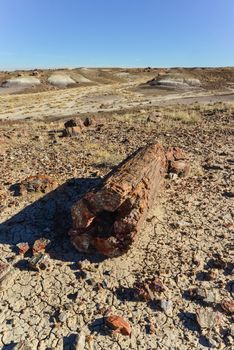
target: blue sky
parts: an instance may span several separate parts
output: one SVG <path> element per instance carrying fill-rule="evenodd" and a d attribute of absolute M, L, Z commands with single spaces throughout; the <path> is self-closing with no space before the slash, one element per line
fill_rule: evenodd
<path fill-rule="evenodd" d="M 0 0 L 0 69 L 63 67 L 96 66 L 142 66 L 162 67 L 175 66 L 234 66 L 234 0 Z"/>

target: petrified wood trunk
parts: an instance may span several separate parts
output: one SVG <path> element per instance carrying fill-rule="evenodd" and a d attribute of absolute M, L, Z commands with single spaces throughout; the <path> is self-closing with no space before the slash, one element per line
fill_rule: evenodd
<path fill-rule="evenodd" d="M 128 250 L 133 242 L 142 225 L 148 210 L 155 196 L 159 189 L 167 168 L 167 161 L 165 152 L 162 146 L 158 143 L 154 143 L 138 150 L 130 156 L 106 177 L 101 187 L 95 189 L 88 193 L 74 205 L 72 209 L 73 227 L 69 233 L 72 242 L 79 251 L 88 252 L 97 251 L 103 255 L 111 257 L 120 255 Z"/>

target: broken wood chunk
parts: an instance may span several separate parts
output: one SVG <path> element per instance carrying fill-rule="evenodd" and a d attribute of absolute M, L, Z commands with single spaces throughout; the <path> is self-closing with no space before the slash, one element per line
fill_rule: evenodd
<path fill-rule="evenodd" d="M 46 247 L 50 242 L 50 240 L 45 238 L 41 238 L 37 240 L 36 240 L 33 245 L 32 249 L 33 253 L 33 255 L 40 253 L 43 253 L 45 251 Z"/>
<path fill-rule="evenodd" d="M 71 137 L 79 135 L 82 131 L 84 125 L 83 124 L 80 118 L 74 118 L 69 120 L 64 123 L 64 128 L 65 128 L 63 132 L 63 136 L 66 136 Z"/>
<path fill-rule="evenodd" d="M 181 149 L 177 147 L 170 147 L 167 152 L 166 155 L 168 162 L 168 173 L 171 174 L 176 174 L 180 176 L 187 176 L 189 171 L 189 166 L 187 161 L 185 155 Z"/>
<path fill-rule="evenodd" d="M 171 161 L 182 157 L 182 152 L 177 148 L 171 149 L 169 153 L 164 150 L 163 146 L 160 143 L 156 142 L 141 148 L 132 154 L 115 169 L 108 174 L 101 186 L 92 190 L 84 195 L 72 208 L 72 212 L 73 226 L 69 233 L 73 244 L 79 251 L 89 253 L 95 251 L 105 256 L 111 257 L 118 256 L 128 251 L 140 231 L 148 211 L 154 200 L 167 171 L 171 165 Z"/>
<path fill-rule="evenodd" d="M 30 248 L 28 243 L 26 242 L 21 242 L 23 243 L 19 243 L 16 245 L 18 249 L 19 254 L 21 255 L 25 255 L 28 251 Z"/>

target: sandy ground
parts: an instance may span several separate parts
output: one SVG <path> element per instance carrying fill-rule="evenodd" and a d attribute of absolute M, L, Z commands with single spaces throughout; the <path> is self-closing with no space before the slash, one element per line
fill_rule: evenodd
<path fill-rule="evenodd" d="M 47 350 L 74 349 L 75 338 L 79 335 L 83 341 L 82 349 L 136 349 L 155 350 L 221 349 L 232 350 L 234 345 L 233 314 L 222 307 L 224 299 L 233 301 L 234 293 L 233 270 L 233 163 L 233 126 L 234 109 L 232 103 L 223 102 L 216 91 L 218 102 L 200 104 L 188 99 L 189 105 L 170 104 L 170 99 L 176 92 L 166 97 L 159 107 L 148 101 L 144 94 L 130 91 L 125 85 L 78 88 L 35 94 L 1 96 L 0 153 L 1 174 L 0 183 L 0 243 L 1 261 L 11 263 L 14 268 L 8 279 L 1 282 L 0 320 L 0 349 L 12 349 L 21 341 L 28 341 L 30 349 Z M 71 224 L 70 211 L 72 204 L 91 187 L 99 183 L 104 175 L 129 154 L 146 143 L 155 138 L 167 146 L 179 146 L 186 152 L 190 165 L 190 174 L 184 178 L 166 179 L 161 191 L 149 213 L 138 240 L 132 249 L 124 256 L 113 259 L 103 259 L 99 256 L 79 254 L 69 242 L 67 232 Z M 88 112 L 97 119 L 97 124 L 90 127 L 75 138 L 61 137 L 64 119 L 58 116 L 75 113 L 74 100 L 78 101 L 80 114 Z M 27 242 L 31 245 L 40 237 L 49 238 L 51 242 L 46 250 L 47 260 L 43 269 L 37 272 L 29 267 L 30 251 L 24 258 L 18 254 L 17 243 Z M 57 188 L 48 194 L 28 192 L 18 196 L 17 185 L 29 175 L 46 174 L 57 180 Z M 158 277 L 165 287 L 165 291 L 156 295 L 154 300 L 148 303 L 138 300 L 134 292 L 134 282 L 153 276 Z M 132 329 L 131 337 L 113 334 L 104 324 L 103 313 L 108 308 L 128 321 Z M 110 104 L 111 108 L 97 108 L 102 104 Z"/>
<path fill-rule="evenodd" d="M 225 101 L 230 102 L 234 101 L 234 88 L 228 85 L 218 90 L 205 89 L 200 87 L 186 91 L 177 91 L 157 89 L 155 88 L 141 87 L 142 82 L 145 82 L 146 76 L 140 77 L 137 79 L 126 82 L 116 82 L 109 84 L 101 84 L 93 86 L 83 86 L 67 89 L 60 89 L 42 92 L 36 92 L 24 94 L 17 94 L 17 90 L 12 94 L 6 94 L 6 89 L 2 88 L 4 94 L 0 95 L 0 119 L 7 119 L 12 120 L 28 118 L 35 118 L 40 119 L 53 116 L 67 116 L 82 113 L 96 113 L 104 111 L 121 111 L 122 109 L 143 108 L 149 105 L 155 106 L 175 103 L 182 104 L 217 102 Z"/>

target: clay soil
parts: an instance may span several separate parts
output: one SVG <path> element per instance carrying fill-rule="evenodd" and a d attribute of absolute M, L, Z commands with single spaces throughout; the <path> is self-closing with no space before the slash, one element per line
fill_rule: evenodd
<path fill-rule="evenodd" d="M 140 349 L 151 350 L 233 349 L 234 344 L 233 311 L 224 307 L 224 300 L 233 302 L 234 293 L 233 236 L 234 157 L 233 134 L 234 105 L 229 98 L 221 96 L 232 96 L 233 68 L 215 70 L 194 69 L 188 72 L 202 81 L 202 88 L 195 91 L 146 94 L 142 92 L 141 85 L 156 76 L 156 70 L 111 70 L 104 72 L 105 82 L 98 81 L 98 72 L 91 74 L 97 85 L 52 90 L 0 95 L 0 108 L 0 246 L 1 262 L 11 264 L 14 268 L 9 277 L 1 282 L 0 315 L 0 349 L 13 349 L 21 341 L 27 341 L 30 349 L 47 350 L 74 349 L 75 338 L 80 335 L 80 349 Z M 74 202 L 93 186 L 99 184 L 104 176 L 128 155 L 152 140 L 159 140 L 164 146 L 180 146 L 188 156 L 190 170 L 187 177 L 170 176 L 166 178 L 159 194 L 150 210 L 138 240 L 127 254 L 117 258 L 105 259 L 97 254 L 87 255 L 77 252 L 70 242 L 67 233 L 71 225 L 70 209 Z M 17 243 L 28 242 L 30 246 L 40 237 L 48 238 L 50 242 L 46 249 L 47 259 L 42 270 L 36 271 L 31 269 L 28 262 L 31 256 L 31 250 L 23 257 L 18 254 Z M 28 192 L 19 195 L 19 184 L 30 175 L 48 175 L 56 181 L 56 189 L 48 193 Z M 157 276 L 165 290 L 155 294 L 153 300 L 147 301 L 140 300 L 135 292 L 135 283 Z M 94 118 L 96 122 L 74 137 L 62 137 L 63 122 L 74 116 Z M 113 333 L 104 323 L 104 314 L 108 308 L 115 315 L 122 316 L 129 324 L 132 330 L 131 337 Z M 186 103 L 186 97 L 195 98 Z"/>

